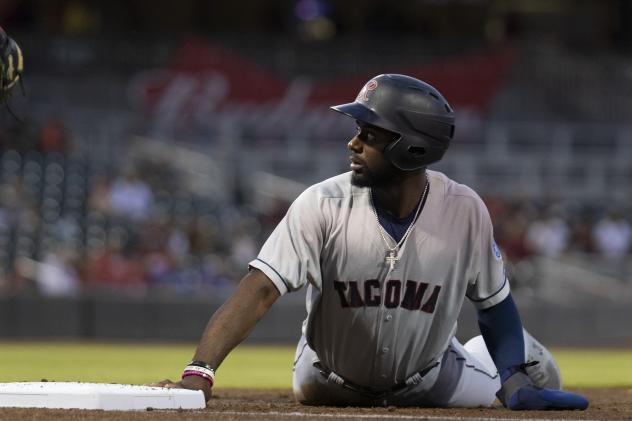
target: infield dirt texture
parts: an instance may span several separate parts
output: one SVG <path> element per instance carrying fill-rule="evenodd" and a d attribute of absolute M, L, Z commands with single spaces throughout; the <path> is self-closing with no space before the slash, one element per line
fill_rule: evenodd
<path fill-rule="evenodd" d="M 290 389 L 218 389 L 205 410 L 189 411 L 160 411 L 114 412 L 75 410 L 29 409 L 0 408 L 0 420 L 169 420 L 306 420 L 407 420 L 511 420 L 515 419 L 530 420 L 632 420 L 632 388 L 602 388 L 598 389 L 572 389 L 588 396 L 592 404 L 587 411 L 525 411 L 515 412 L 504 409 L 499 404 L 492 408 L 482 409 L 453 409 L 399 408 L 310 407 L 294 403 Z"/>

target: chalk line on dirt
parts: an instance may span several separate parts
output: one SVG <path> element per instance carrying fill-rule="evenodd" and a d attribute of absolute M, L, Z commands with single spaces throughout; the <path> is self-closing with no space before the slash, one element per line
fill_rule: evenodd
<path fill-rule="evenodd" d="M 359 419 L 375 419 L 406 420 L 412 419 L 417 420 L 435 420 L 458 421 L 476 420 L 487 421 L 514 421 L 518 419 L 521 421 L 573 421 L 577 420 L 586 421 L 598 421 L 600 420 L 575 418 L 525 418 L 479 417 L 475 416 L 471 417 L 462 416 L 428 415 L 421 414 L 415 415 L 401 414 L 403 415 L 391 414 L 363 414 L 359 413 L 355 414 L 349 413 L 340 414 L 324 413 L 298 412 L 262 411 L 261 412 L 239 411 L 202 411 L 206 414 L 221 415 L 250 416 L 255 417 L 268 416 L 283 417 L 287 418 L 296 417 L 350 418 Z M 609 420 L 612 421 L 625 421 L 623 420 Z"/>

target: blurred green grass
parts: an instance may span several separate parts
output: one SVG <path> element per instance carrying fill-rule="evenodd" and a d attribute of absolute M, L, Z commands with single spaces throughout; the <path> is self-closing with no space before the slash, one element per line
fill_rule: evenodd
<path fill-rule="evenodd" d="M 170 345 L 158 344 L 74 343 L 0 342 L 0 382 L 25 381 L 73 381 L 140 384 L 166 379 L 177 380 L 183 367 L 191 358 L 195 348 L 193 344 Z M 241 345 L 229 356 L 217 372 L 217 387 L 268 388 L 290 388 L 294 346 L 255 346 Z M 562 369 L 564 387 L 632 387 L 632 350 L 606 350 L 552 349 L 553 353 Z"/>
<path fill-rule="evenodd" d="M 192 344 L 173 345 L 155 344 L 72 343 L 62 343 L 0 342 L 0 382 L 23 381 L 38 381 L 45 379 L 51 381 L 72 381 L 141 384 L 167 379 L 178 380 L 183 368 L 192 357 L 196 346 Z M 294 354 L 294 348 L 289 346 L 240 346 L 233 351 L 217 371 L 216 387 L 291 388 L 292 365 Z"/>
<path fill-rule="evenodd" d="M 564 387 L 632 387 L 632 349 L 551 349 L 553 354 L 560 367 Z"/>

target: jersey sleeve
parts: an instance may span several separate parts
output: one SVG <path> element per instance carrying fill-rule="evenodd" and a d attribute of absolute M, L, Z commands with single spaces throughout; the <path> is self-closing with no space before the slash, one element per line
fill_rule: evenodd
<path fill-rule="evenodd" d="M 467 296 L 479 310 L 488 308 L 503 301 L 510 294 L 510 289 L 501 252 L 494 239 L 492 222 L 488 211 L 483 202 L 479 198 L 479 205 L 475 225 L 478 231 L 474 237 L 473 271 L 467 291 Z"/>
<path fill-rule="evenodd" d="M 324 222 L 318 196 L 312 187 L 302 193 L 293 203 L 282 220 L 265 242 L 256 259 L 250 262 L 249 266 L 259 269 L 269 277 L 282 295 L 299 289 L 309 281 L 320 279 L 320 255 L 322 247 L 324 234 Z"/>

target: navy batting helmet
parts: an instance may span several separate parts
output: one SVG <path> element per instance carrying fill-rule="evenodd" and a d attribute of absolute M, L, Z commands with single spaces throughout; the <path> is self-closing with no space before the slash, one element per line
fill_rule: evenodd
<path fill-rule="evenodd" d="M 408 76 L 396 74 L 383 74 L 375 77 L 365 84 L 354 102 L 330 107 L 334 110 L 358 120 L 399 134 L 399 138 L 385 148 L 384 153 L 393 165 L 402 170 L 415 170 L 441 160 L 454 134 L 454 115 L 452 109 L 442 95 L 432 86 L 422 81 Z"/>

